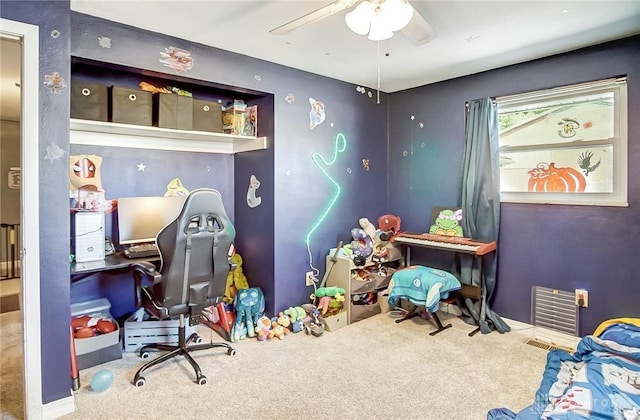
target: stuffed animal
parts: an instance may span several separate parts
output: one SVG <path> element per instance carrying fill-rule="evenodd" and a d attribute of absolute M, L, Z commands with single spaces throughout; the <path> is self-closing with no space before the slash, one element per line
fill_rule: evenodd
<path fill-rule="evenodd" d="M 284 311 L 285 315 L 289 316 L 291 324 L 290 330 L 295 333 L 301 332 L 304 326 L 303 320 L 308 315 L 303 308 L 299 306 L 291 307 Z"/>
<path fill-rule="evenodd" d="M 231 341 L 234 342 L 247 337 L 255 337 L 255 327 L 258 319 L 264 315 L 265 303 L 264 297 L 261 289 L 255 286 L 254 288 L 240 289 L 234 299 L 234 306 L 236 313 L 236 318 L 234 322 L 231 334 Z"/>
<path fill-rule="evenodd" d="M 291 322 L 289 316 L 282 311 L 281 310 L 276 318 L 272 318 L 272 331 L 274 332 L 274 336 L 278 337 L 279 339 L 283 339 L 285 335 L 290 332 L 290 328 Z"/>
<path fill-rule="evenodd" d="M 265 316 L 261 316 L 258 320 L 256 324 L 255 330 L 258 341 L 265 341 L 269 339 L 273 336 L 271 328 L 271 322 L 269 318 Z"/>
<path fill-rule="evenodd" d="M 360 228 L 352 228 L 351 233 L 353 240 L 351 243 L 351 248 L 355 256 L 367 258 L 373 253 L 373 241 L 372 237 L 367 234 L 364 229 Z"/>
<path fill-rule="evenodd" d="M 231 258 L 231 263 L 235 265 L 235 269 L 230 271 L 227 276 L 226 286 L 223 301 L 229 303 L 233 301 L 238 290 L 243 289 L 248 289 L 249 287 L 247 279 L 243 272 L 242 266 L 243 260 L 239 253 L 235 253 Z"/>

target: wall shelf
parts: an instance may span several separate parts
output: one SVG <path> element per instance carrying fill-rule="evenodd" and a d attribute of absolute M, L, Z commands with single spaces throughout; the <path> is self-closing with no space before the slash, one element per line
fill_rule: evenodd
<path fill-rule="evenodd" d="M 230 154 L 267 148 L 267 137 L 259 137 L 239 136 L 230 134 L 172 129 L 97 121 L 74 119 L 70 119 L 70 143 L 87 145 L 181 151 Z"/>

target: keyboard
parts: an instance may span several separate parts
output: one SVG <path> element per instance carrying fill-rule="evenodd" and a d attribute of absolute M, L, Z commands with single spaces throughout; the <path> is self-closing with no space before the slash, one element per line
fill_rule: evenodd
<path fill-rule="evenodd" d="M 124 250 L 124 255 L 128 258 L 138 258 L 155 257 L 159 256 L 159 251 L 155 243 L 144 243 L 130 246 Z"/>
<path fill-rule="evenodd" d="M 471 254 L 481 256 L 496 250 L 496 241 L 485 242 L 462 237 L 449 236 L 429 234 L 428 233 L 416 234 L 404 232 L 400 232 L 391 240 L 396 243 L 411 245 Z"/>

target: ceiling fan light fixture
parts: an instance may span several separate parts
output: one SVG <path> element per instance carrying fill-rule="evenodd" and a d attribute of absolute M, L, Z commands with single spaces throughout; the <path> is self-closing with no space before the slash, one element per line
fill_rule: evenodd
<path fill-rule="evenodd" d="M 374 41 L 380 41 L 388 39 L 393 36 L 393 31 L 389 28 L 388 24 L 380 13 L 376 13 L 371 19 L 370 29 L 368 39 Z"/>
<path fill-rule="evenodd" d="M 379 13 L 386 23 L 389 29 L 393 31 L 397 31 L 403 29 L 412 19 L 414 11 L 413 7 L 405 0 L 385 0 L 380 6 L 381 9 Z"/>
<path fill-rule="evenodd" d="M 359 35 L 365 35 L 369 32 L 372 19 L 375 14 L 375 7 L 370 1 L 363 1 L 352 11 L 345 15 L 345 22 L 351 31 Z"/>

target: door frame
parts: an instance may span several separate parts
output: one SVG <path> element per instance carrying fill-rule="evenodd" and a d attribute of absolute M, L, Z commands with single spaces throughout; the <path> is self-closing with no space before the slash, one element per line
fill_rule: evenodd
<path fill-rule="evenodd" d="M 21 260 L 23 336 L 24 400 L 25 418 L 42 418 L 43 405 L 42 400 L 40 281 L 39 208 L 39 130 L 40 126 L 39 113 L 39 26 L 4 19 L 0 19 L 0 35 L 20 40 L 22 46 L 21 69 L 21 119 L 20 123 L 21 143 L 21 174 L 20 215 L 22 247 L 20 251 Z"/>

